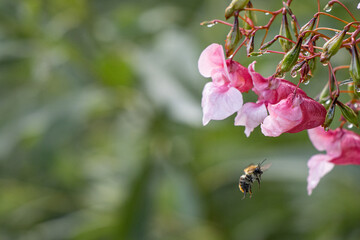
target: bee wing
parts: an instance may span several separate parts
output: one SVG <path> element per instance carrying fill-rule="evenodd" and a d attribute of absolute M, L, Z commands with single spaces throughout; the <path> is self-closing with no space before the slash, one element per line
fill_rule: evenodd
<path fill-rule="evenodd" d="M 264 171 L 265 171 L 270 168 L 270 166 L 273 164 L 269 163 L 267 164 L 266 164 L 263 166 L 261 166 L 261 170 Z"/>

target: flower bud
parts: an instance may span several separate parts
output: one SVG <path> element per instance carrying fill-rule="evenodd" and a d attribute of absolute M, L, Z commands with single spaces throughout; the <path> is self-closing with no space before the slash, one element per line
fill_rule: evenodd
<path fill-rule="evenodd" d="M 227 19 L 233 16 L 234 12 L 240 10 L 241 10 L 248 4 L 249 0 L 232 0 L 232 1 L 229 6 L 225 9 L 225 18 Z"/>
<path fill-rule="evenodd" d="M 227 57 L 231 56 L 234 52 L 239 41 L 242 36 L 242 35 L 240 32 L 238 24 L 238 17 L 235 17 L 233 26 L 232 27 L 226 38 L 225 43 L 225 47 L 226 57 Z"/>
<path fill-rule="evenodd" d="M 289 71 L 296 63 L 298 59 L 300 52 L 303 38 L 301 36 L 298 40 L 297 44 L 290 50 L 287 52 L 277 67 L 277 75 L 281 75 L 284 73 Z"/>
<path fill-rule="evenodd" d="M 348 84 L 347 86 L 347 90 L 349 95 L 351 99 L 360 99 L 360 93 L 356 91 L 355 90 L 354 84 Z"/>
<path fill-rule="evenodd" d="M 295 22 L 293 18 L 291 21 L 291 27 L 293 31 L 296 38 L 298 37 L 298 30 L 296 22 Z"/>
<path fill-rule="evenodd" d="M 352 109 L 348 106 L 339 101 L 336 102 L 340 109 L 343 117 L 349 122 L 352 124 L 353 124 L 358 127 L 359 127 L 358 117 L 356 113 L 355 113 L 353 109 Z"/>
<path fill-rule="evenodd" d="M 304 61 L 299 62 L 296 64 L 294 66 L 291 70 L 290 74 L 292 75 L 290 76 L 296 77 L 297 73 L 297 71 L 299 71 L 304 64 L 305 64 L 306 60 L 302 60 Z"/>
<path fill-rule="evenodd" d="M 263 50 L 266 49 L 272 45 L 276 40 L 277 39 L 274 39 L 270 41 L 265 43 L 261 46 L 259 50 Z"/>
<path fill-rule="evenodd" d="M 317 16 L 313 18 L 307 23 L 303 26 L 302 26 L 300 30 L 300 34 L 304 32 L 309 30 L 313 30 L 313 28 L 315 24 L 317 17 Z M 308 32 L 303 35 L 304 39 L 308 37 L 310 34 L 310 32 Z"/>
<path fill-rule="evenodd" d="M 331 105 L 330 106 L 330 107 L 327 112 L 324 123 L 323 125 L 326 130 L 329 127 L 333 120 L 335 115 L 335 106 L 336 106 L 333 101 Z"/>
<path fill-rule="evenodd" d="M 257 22 L 257 18 L 254 11 L 252 11 L 246 10 L 245 12 L 248 19 L 250 19 L 255 26 Z M 248 21 L 244 21 L 244 28 L 248 30 L 252 29 L 252 27 L 246 22 Z M 253 8 L 253 6 L 251 2 L 249 1 L 247 4 L 247 8 Z"/>
<path fill-rule="evenodd" d="M 328 63 L 331 57 L 337 53 L 341 46 L 343 41 L 346 34 L 349 29 L 347 28 L 344 29 L 344 30 L 338 33 L 332 38 L 327 41 L 324 45 L 323 47 L 323 51 L 321 54 L 320 58 L 320 62 L 324 64 Z"/>
<path fill-rule="evenodd" d="M 279 35 L 281 35 L 291 40 L 292 40 L 292 38 L 289 27 L 287 19 L 286 14 L 284 14 L 283 17 L 280 29 L 280 31 Z M 292 46 L 292 42 L 286 40 L 280 37 L 279 42 L 284 52 L 288 52 L 291 48 Z"/>
<path fill-rule="evenodd" d="M 349 68 L 349 73 L 354 83 L 354 88 L 357 93 L 360 91 L 358 91 L 360 88 L 360 64 L 358 51 L 356 45 L 352 45 L 351 48 L 351 62 Z"/>
<path fill-rule="evenodd" d="M 247 56 L 250 56 L 250 53 L 252 53 L 254 49 L 254 35 L 252 35 L 249 40 L 248 44 L 247 45 Z"/>
<path fill-rule="evenodd" d="M 313 76 L 314 72 L 316 68 L 316 58 L 310 58 L 312 59 L 308 60 L 308 64 L 310 68 L 309 75 L 312 76 Z"/>
<path fill-rule="evenodd" d="M 308 84 L 309 82 L 308 80 L 312 77 L 309 74 L 310 68 L 308 63 L 307 62 L 301 67 L 300 74 L 300 78 L 301 82 L 306 83 L 304 84 Z"/>
<path fill-rule="evenodd" d="M 331 73 L 330 78 L 331 89 L 329 89 L 329 83 L 327 83 L 321 92 L 319 98 L 319 102 L 323 104 L 329 105 L 330 103 L 330 99 L 331 95 L 330 91 L 333 92 L 335 88 L 335 79 L 333 73 L 332 75 Z"/>

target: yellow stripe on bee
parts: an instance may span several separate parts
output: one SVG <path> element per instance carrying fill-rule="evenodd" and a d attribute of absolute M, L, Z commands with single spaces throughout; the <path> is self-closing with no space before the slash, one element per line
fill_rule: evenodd
<path fill-rule="evenodd" d="M 245 174 L 250 174 L 254 172 L 254 171 L 257 167 L 257 165 L 252 165 L 244 169 Z"/>
<path fill-rule="evenodd" d="M 239 188 L 241 192 L 245 192 L 244 191 L 239 183 Z"/>

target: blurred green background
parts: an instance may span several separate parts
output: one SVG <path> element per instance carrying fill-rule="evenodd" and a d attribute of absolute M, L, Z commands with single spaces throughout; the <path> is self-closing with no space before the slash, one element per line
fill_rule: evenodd
<path fill-rule="evenodd" d="M 200 26 L 199 22 L 216 18 L 223 19 L 223 11 L 229 2 L 213 0 L 149 0 L 145 1 L 115 0 L 1 0 L 0 6 L 0 239 L 42 240 L 65 239 L 85 240 L 100 239 L 198 240 L 267 239 L 360 239 L 360 168 L 355 166 L 338 166 L 323 179 L 310 197 L 306 193 L 307 160 L 317 152 L 308 140 L 307 133 L 285 134 L 278 138 L 267 138 L 257 129 L 246 139 L 243 127 L 233 127 L 233 117 L 223 121 L 213 121 L 206 127 L 201 126 L 201 91 L 207 81 L 197 72 L 197 59 L 204 48 L 212 42 L 223 43 L 229 27 L 219 25 L 209 28 Z M 255 184 L 253 198 L 243 200 L 237 184 L 244 167 L 251 163 L 258 163 L 266 158 L 273 166 L 264 174 L 261 191 Z M 257 71 L 266 76 L 273 73 L 280 56 L 269 55 L 259 58 L 246 58 L 243 51 L 235 59 L 245 65 L 257 59 Z M 293 9 L 301 24 L 305 24 L 316 10 L 314 0 L 293 1 Z M 326 69 L 319 68 L 316 77 L 305 88 L 313 98 L 327 80 Z M 253 0 L 254 7 L 275 10 L 282 6 L 280 0 L 259 1 Z M 334 60 L 338 65 L 348 64 L 348 55 L 345 51 Z M 347 3 L 358 17 L 357 1 L 348 0 Z M 337 6 L 333 11 L 346 19 L 351 19 Z M 269 36 L 277 34 L 280 21 L 276 21 Z M 245 101 L 254 101 L 254 95 L 244 94 Z M 259 22 L 264 22 L 269 17 L 258 13 Z M 337 22 L 329 21 L 335 27 L 342 27 Z M 320 22 L 325 24 L 330 19 L 325 17 Z"/>

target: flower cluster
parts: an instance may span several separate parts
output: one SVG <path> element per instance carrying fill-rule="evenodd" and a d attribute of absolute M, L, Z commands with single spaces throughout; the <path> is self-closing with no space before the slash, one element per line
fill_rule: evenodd
<path fill-rule="evenodd" d="M 226 62 L 222 46 L 217 44 L 211 44 L 202 53 L 198 62 L 199 71 L 205 77 L 211 77 L 213 81 L 206 84 L 203 91 L 202 103 L 203 113 L 203 124 L 206 125 L 211 120 L 222 120 L 237 112 L 234 125 L 245 126 L 245 133 L 247 137 L 257 126 L 261 125 L 262 133 L 266 136 L 276 137 L 286 132 L 290 133 L 294 133 L 319 126 L 324 122 L 326 114 L 326 109 L 318 102 L 307 96 L 305 92 L 292 83 L 284 79 L 273 77 L 265 78 L 254 70 L 255 62 L 253 62 L 247 69 L 239 63 L 233 60 L 227 60 Z M 259 97 L 256 103 L 250 102 L 243 104 L 243 100 L 242 93 L 251 90 Z"/>
<path fill-rule="evenodd" d="M 320 11 L 320 0 L 316 1 L 318 10 L 305 25 L 301 26 L 290 7 L 292 0 L 283 1 L 283 5 L 279 10 L 271 11 L 254 8 L 250 0 L 233 0 L 225 10 L 225 20 L 233 19 L 233 24 L 219 20 L 206 21 L 201 24 L 211 26 L 217 23 L 232 27 L 225 39 L 225 51 L 220 44 L 211 44 L 201 53 L 198 63 L 199 72 L 203 76 L 212 80 L 205 85 L 202 96 L 203 120 L 203 125 L 207 125 L 212 120 L 222 120 L 236 113 L 234 125 L 245 127 L 245 134 L 248 138 L 252 131 L 259 125 L 264 136 L 277 137 L 284 133 L 296 133 L 308 129 L 309 137 L 315 148 L 326 153 L 314 155 L 308 162 L 309 171 L 308 182 L 308 194 L 310 195 L 322 177 L 330 171 L 335 165 L 354 164 L 360 164 L 360 136 L 352 131 L 344 129 L 346 125 L 359 127 L 358 115 L 360 111 L 360 59 L 357 45 L 360 41 L 360 23 L 346 6 L 339 0 L 330 0 L 324 9 L 327 13 Z M 255 60 L 247 68 L 235 61 L 234 57 L 242 46 L 246 46 L 247 57 L 260 56 L 265 53 L 279 54 L 283 56 L 276 68 L 274 74 L 266 78 L 259 73 L 255 71 Z M 311 98 L 300 88 L 301 84 L 308 83 L 313 76 L 317 59 L 329 70 L 329 78 L 324 87 L 317 97 Z M 350 54 L 350 64 L 333 67 L 331 60 L 342 48 L 347 49 Z M 319 28 L 320 16 L 332 18 L 345 24 L 342 29 L 336 29 L 325 26 Z M 264 43 L 272 24 L 277 16 L 282 16 L 281 26 L 278 34 L 269 41 Z M 344 9 L 352 20 L 351 23 L 329 13 L 334 5 L 338 5 Z M 256 11 L 271 16 L 267 23 L 263 25 L 257 25 Z M 334 130 L 330 130 L 334 119 L 336 108 L 341 111 L 340 125 Z M 254 92 L 257 96 L 257 101 L 244 103 L 243 94 L 250 91 Z M 336 75 L 337 71 L 344 70 L 348 71 L 349 79 L 339 81 Z M 258 51 L 254 51 L 258 31 L 265 30 Z M 294 79 L 298 73 L 300 75 L 297 85 L 283 78 L 288 71 Z M 283 52 L 275 51 L 267 49 L 278 40 Z M 342 102 L 344 98 L 339 96 L 345 94 L 351 98 L 346 102 Z M 322 30 L 335 32 L 333 36 L 327 36 Z M 240 43 L 241 38 L 245 39 Z"/>

